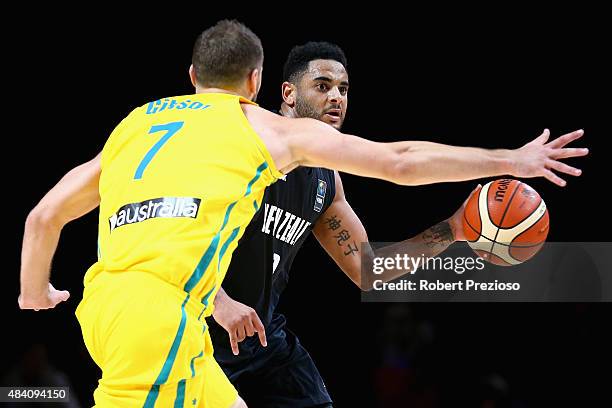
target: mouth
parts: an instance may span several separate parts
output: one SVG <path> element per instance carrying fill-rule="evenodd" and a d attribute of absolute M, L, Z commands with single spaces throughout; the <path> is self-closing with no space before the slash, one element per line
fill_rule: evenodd
<path fill-rule="evenodd" d="M 339 109 L 330 109 L 323 115 L 326 117 L 331 121 L 334 122 L 339 122 L 341 119 L 341 110 Z"/>

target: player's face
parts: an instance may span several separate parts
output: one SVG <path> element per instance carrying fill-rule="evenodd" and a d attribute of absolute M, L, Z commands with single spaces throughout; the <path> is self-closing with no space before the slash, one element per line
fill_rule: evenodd
<path fill-rule="evenodd" d="M 297 87 L 295 110 L 300 117 L 307 117 L 321 120 L 337 129 L 341 128 L 346 114 L 348 102 L 348 75 L 343 65 L 335 60 L 321 60 L 311 60 L 307 71 L 302 77 Z"/>

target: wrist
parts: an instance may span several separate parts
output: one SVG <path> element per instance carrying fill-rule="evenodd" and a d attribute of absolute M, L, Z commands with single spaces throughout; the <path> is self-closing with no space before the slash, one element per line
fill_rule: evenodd
<path fill-rule="evenodd" d="M 216 295 L 214 299 L 213 304 L 215 307 L 216 308 L 223 305 L 225 301 L 225 297 L 223 293 L 220 290 Z"/>
<path fill-rule="evenodd" d="M 495 151 L 498 168 L 499 175 L 510 175 L 514 176 L 516 172 L 515 170 L 516 166 L 516 156 L 519 152 L 516 150 L 499 149 Z"/>
<path fill-rule="evenodd" d="M 32 301 L 42 299 L 48 297 L 49 293 L 48 283 L 41 286 L 22 286 L 20 290 L 20 294 L 21 298 L 29 301 L 32 300 Z"/>

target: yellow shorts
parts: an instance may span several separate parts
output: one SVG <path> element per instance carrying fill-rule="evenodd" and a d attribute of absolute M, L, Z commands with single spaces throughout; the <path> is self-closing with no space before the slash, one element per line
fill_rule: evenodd
<path fill-rule="evenodd" d="M 212 344 L 202 313 L 203 305 L 183 292 L 152 275 L 138 272 L 122 272 L 118 273 L 102 272 L 86 287 L 83 298 L 76 312 L 82 331 L 85 344 L 94 361 L 102 370 L 102 377 L 93 395 L 97 407 L 183 407 L 228 408 L 236 401 L 238 394 L 214 359 Z"/>

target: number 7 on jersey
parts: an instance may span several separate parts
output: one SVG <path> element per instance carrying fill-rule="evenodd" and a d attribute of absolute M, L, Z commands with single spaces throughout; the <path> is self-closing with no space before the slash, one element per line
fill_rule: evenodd
<path fill-rule="evenodd" d="M 134 177 L 135 181 L 141 179 L 146 168 L 153 158 L 167 141 L 181 129 L 185 122 L 181 121 L 182 122 L 173 122 L 161 125 L 153 125 L 147 134 L 150 134 L 163 131 L 167 132 L 147 153 L 139 165 L 135 173 Z"/>

